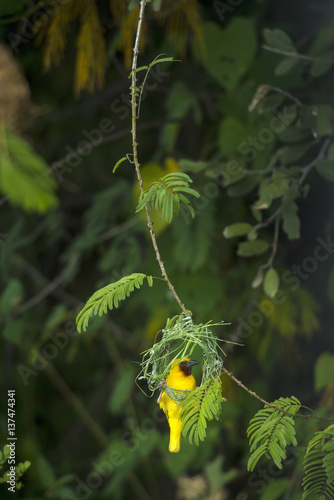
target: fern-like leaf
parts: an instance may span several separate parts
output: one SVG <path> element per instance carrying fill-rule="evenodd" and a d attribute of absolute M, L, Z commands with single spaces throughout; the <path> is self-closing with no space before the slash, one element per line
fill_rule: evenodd
<path fill-rule="evenodd" d="M 183 173 L 172 173 L 164 176 L 157 181 L 152 183 L 147 191 L 141 193 L 136 211 L 137 212 L 143 209 L 145 205 L 149 208 L 153 208 L 157 210 L 162 210 L 162 218 L 169 223 L 171 222 L 173 218 L 179 211 L 181 202 L 186 205 L 193 218 L 195 215 L 193 208 L 189 199 L 185 195 L 191 195 L 198 198 L 200 196 L 198 192 L 188 186 L 192 181 L 188 175 Z"/>
<path fill-rule="evenodd" d="M 266 405 L 263 409 L 259 410 L 250 422 L 247 432 L 249 439 L 250 449 L 251 455 L 248 462 L 248 470 L 253 471 L 256 464 L 264 455 L 273 459 L 278 468 L 282 468 L 282 462 L 286 457 L 286 447 L 291 444 L 296 445 L 297 443 L 295 436 L 294 419 L 281 411 Z M 300 408 L 301 404 L 298 399 L 293 396 L 290 398 L 280 398 L 272 403 L 276 407 L 288 413 L 296 414 Z"/>
<path fill-rule="evenodd" d="M 26 462 L 18 463 L 15 467 L 15 490 L 18 490 L 22 488 L 22 483 L 18 481 L 26 471 L 31 465 L 31 461 L 24 461 Z M 8 445 L 4 445 L 2 452 L 0 449 L 0 470 L 4 465 L 7 461 L 10 454 L 10 449 Z M 5 471 L 0 478 L 0 483 L 7 483 L 9 479 L 8 471 Z"/>
<path fill-rule="evenodd" d="M 76 318 L 77 328 L 80 333 L 86 330 L 89 320 L 93 315 L 97 315 L 101 316 L 106 313 L 108 309 L 112 310 L 113 308 L 117 308 L 119 304 L 119 301 L 123 300 L 130 295 L 130 294 L 135 288 L 139 288 L 143 283 L 145 276 L 150 287 L 153 285 L 153 277 L 140 273 L 132 273 L 132 274 L 124 277 L 119 280 L 104 287 L 96 291 L 88 300 L 85 305 Z"/>
<path fill-rule="evenodd" d="M 304 476 L 302 484 L 304 489 L 302 500 L 334 500 L 334 424 L 323 431 L 317 432 L 308 444 L 304 460 Z"/>
<path fill-rule="evenodd" d="M 190 443 L 194 443 L 198 446 L 200 440 L 203 441 L 206 435 L 207 420 L 218 419 L 221 411 L 221 405 L 225 400 L 222 395 L 221 382 L 218 377 L 213 377 L 209 379 L 201 386 L 192 391 L 185 401 L 179 418 L 182 420 L 182 432 L 184 436 L 188 436 Z"/>
<path fill-rule="evenodd" d="M 56 206 L 57 200 L 55 193 L 57 185 L 51 174 L 51 172 L 44 160 L 34 152 L 28 143 L 8 129 L 2 129 L 0 136 L 0 191 L 4 193 L 9 198 L 11 202 L 20 206 L 26 211 L 43 213 Z"/>

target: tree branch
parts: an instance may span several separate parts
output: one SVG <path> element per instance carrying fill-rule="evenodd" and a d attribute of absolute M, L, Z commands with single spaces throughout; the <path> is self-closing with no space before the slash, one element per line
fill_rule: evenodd
<path fill-rule="evenodd" d="M 252 396 L 259 400 L 264 404 L 288 416 L 300 418 L 311 419 L 315 419 L 326 422 L 334 422 L 334 419 L 329 419 L 321 417 L 317 417 L 316 415 L 312 414 L 313 415 L 308 415 L 294 414 L 286 411 L 265 400 L 261 397 L 257 395 L 254 391 L 251 390 L 246 386 L 230 372 L 225 368 L 223 366 L 222 370 L 225 374 L 235 382 L 238 386 L 242 388 Z"/>
<path fill-rule="evenodd" d="M 133 52 L 131 79 L 131 94 L 132 116 L 132 128 L 131 132 L 132 136 L 132 140 L 133 162 L 135 169 L 141 193 L 144 193 L 143 181 L 141 176 L 139 158 L 138 160 L 137 139 L 137 111 L 136 90 L 137 76 L 136 78 L 137 68 L 137 64 L 139 49 L 139 45 L 143 21 L 146 0 L 141 0 L 140 5 L 140 11 L 136 36 Z M 179 305 L 185 316 L 189 316 L 189 314 L 169 279 L 163 262 L 161 258 L 154 231 L 152 221 L 147 206 L 144 206 L 147 220 L 147 224 L 158 263 L 160 267 L 162 275 L 166 282 L 172 294 Z"/>

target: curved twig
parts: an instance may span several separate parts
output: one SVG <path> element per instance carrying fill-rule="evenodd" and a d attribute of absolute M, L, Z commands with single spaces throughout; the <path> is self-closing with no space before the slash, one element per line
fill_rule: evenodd
<path fill-rule="evenodd" d="M 136 36 L 133 54 L 131 80 L 131 95 L 132 117 L 132 131 L 131 129 L 132 139 L 133 161 L 141 193 L 144 192 L 143 182 L 140 170 L 140 164 L 138 159 L 137 140 L 137 103 L 136 98 L 137 68 L 137 64 L 139 49 L 139 44 L 141 33 L 146 2 L 146 0 L 141 0 L 140 5 L 140 11 Z M 147 206 L 144 206 L 147 220 L 147 224 L 155 253 L 163 277 L 167 283 L 169 289 L 185 315 L 189 315 L 184 305 L 178 295 L 174 287 L 170 281 L 163 263 L 157 243 L 155 234 L 153 228 L 153 226 Z"/>

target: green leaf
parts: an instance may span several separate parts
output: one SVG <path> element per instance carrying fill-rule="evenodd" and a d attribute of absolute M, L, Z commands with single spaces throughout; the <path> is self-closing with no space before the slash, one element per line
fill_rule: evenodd
<path fill-rule="evenodd" d="M 274 268 L 270 268 L 266 273 L 264 279 L 263 287 L 265 292 L 270 298 L 274 298 L 279 288 L 280 279 L 278 274 L 276 270 Z"/>
<path fill-rule="evenodd" d="M 13 309 L 18 306 L 21 302 L 23 298 L 24 294 L 24 290 L 21 282 L 15 279 L 10 280 L 1 297 L 0 302 L 0 316 L 9 316 Z"/>
<path fill-rule="evenodd" d="M 334 355 L 327 352 L 323 352 L 317 359 L 315 367 L 315 374 L 314 372 L 315 380 L 315 389 L 318 391 L 327 387 L 328 384 L 334 382 Z"/>
<path fill-rule="evenodd" d="M 39 454 L 37 458 L 36 465 L 39 477 L 41 478 L 41 481 L 44 488 L 51 488 L 55 482 L 56 481 L 56 477 L 52 468 L 50 464 L 46 458 L 41 454 Z"/>
<path fill-rule="evenodd" d="M 238 247 L 237 254 L 240 256 L 244 257 L 248 257 L 256 255 L 259 255 L 267 251 L 269 247 L 269 245 L 266 241 L 262 240 L 255 240 L 253 241 L 241 242 Z"/>
<path fill-rule="evenodd" d="M 301 159 L 305 155 L 312 145 L 309 141 L 308 143 L 297 144 L 286 146 L 281 147 L 277 152 L 281 161 L 283 165 L 294 163 Z"/>
<path fill-rule="evenodd" d="M 324 178 L 329 181 L 334 182 L 334 161 L 332 160 L 322 160 L 317 163 L 316 168 L 319 174 Z"/>
<path fill-rule="evenodd" d="M 152 3 L 152 7 L 155 12 L 159 12 L 161 8 L 162 0 L 153 0 Z"/>
<path fill-rule="evenodd" d="M 232 238 L 237 236 L 241 236 L 246 234 L 250 231 L 252 227 L 250 224 L 246 223 L 235 223 L 233 224 L 224 228 L 223 234 L 225 238 Z"/>
<path fill-rule="evenodd" d="M 290 483 L 290 479 L 282 478 L 280 479 L 275 479 L 275 481 L 267 485 L 265 490 L 261 496 L 260 500 L 276 500 L 281 499 L 283 494 L 287 491 L 287 489 Z"/>
<path fill-rule="evenodd" d="M 297 214 L 298 210 L 298 205 L 290 197 L 286 197 L 283 202 L 282 207 L 283 229 L 287 235 L 290 240 L 297 239 L 300 237 L 300 220 Z"/>
<path fill-rule="evenodd" d="M 284 75 L 290 72 L 298 63 L 298 59 L 293 57 L 289 57 L 284 59 L 276 66 L 275 70 L 275 74 L 279 76 Z"/>
<path fill-rule="evenodd" d="M 264 29 L 263 34 L 265 42 L 271 47 L 285 52 L 289 52 L 296 53 L 295 47 L 290 37 L 283 31 L 279 29 Z"/>
<path fill-rule="evenodd" d="M 10 341 L 14 344 L 20 347 L 22 346 L 22 338 L 24 331 L 25 327 L 24 326 L 24 322 L 21 320 L 11 320 L 6 323 L 3 329 L 2 333 L 4 338 Z"/>
<path fill-rule="evenodd" d="M 228 196 L 233 197 L 245 196 L 247 194 L 253 190 L 258 184 L 258 177 L 254 175 L 252 176 L 247 176 L 241 179 L 237 182 L 236 182 L 227 188 L 227 192 Z"/>
<path fill-rule="evenodd" d="M 333 472 L 334 460 L 334 424 L 322 431 L 316 432 L 314 436 L 308 444 L 304 460 L 304 477 L 302 483 L 304 490 L 302 500 L 311 500 L 318 499 L 325 500 L 334 498 Z"/>
<path fill-rule="evenodd" d="M 333 65 L 334 63 L 333 52 L 329 52 L 325 54 L 324 54 L 312 64 L 310 71 L 310 74 L 315 77 L 317 77 L 321 76 L 329 71 Z"/>
<path fill-rule="evenodd" d="M 206 51 L 200 54 L 203 64 L 208 74 L 227 90 L 232 91 L 236 88 L 237 84 L 253 62 L 256 52 L 256 38 L 253 24 L 250 20 L 243 18 L 233 18 L 224 30 L 215 22 L 207 22 L 203 23 L 203 34 Z"/>
<path fill-rule="evenodd" d="M 221 123 L 219 129 L 219 144 L 221 152 L 225 155 L 229 155 L 235 152 L 240 144 L 244 139 L 246 135 L 246 126 L 239 120 L 232 116 L 227 116 Z"/>
<path fill-rule="evenodd" d="M 122 157 L 115 165 L 112 171 L 114 173 L 120 165 L 120 164 L 128 159 L 127 157 Z"/>
<path fill-rule="evenodd" d="M 291 444 L 296 445 L 297 443 L 295 436 L 294 420 L 292 416 L 286 415 L 283 411 L 288 413 L 295 414 L 299 411 L 301 404 L 297 397 L 292 396 L 291 398 L 280 398 L 272 403 L 275 408 L 265 405 L 263 409 L 259 410 L 250 422 L 247 432 L 249 438 L 250 450 L 251 454 L 248 463 L 248 470 L 253 471 L 255 466 L 262 456 L 271 456 L 278 468 L 282 468 L 282 461 L 286 456 L 286 447 Z"/>
<path fill-rule="evenodd" d="M 317 107 L 315 111 L 316 115 L 315 125 L 314 127 L 314 131 L 317 137 L 321 137 L 333 134 L 332 133 L 332 127 L 331 123 L 332 119 L 332 114 L 333 114 L 331 106 L 327 105 L 323 105 Z"/>
<path fill-rule="evenodd" d="M 259 198 L 257 202 L 252 207 L 260 210 L 269 208 L 271 204 L 273 199 L 277 199 L 286 193 L 289 189 L 289 183 L 288 179 L 284 178 L 279 178 L 275 180 L 265 179 L 261 181 L 259 189 Z"/>
<path fill-rule="evenodd" d="M 181 201 L 188 208 L 193 218 L 195 214 L 188 198 L 184 194 L 189 194 L 198 198 L 200 197 L 199 193 L 190 187 L 189 184 L 193 182 L 188 175 L 184 173 L 179 172 L 165 175 L 157 181 L 152 183 L 147 191 L 140 194 L 139 201 L 135 212 L 138 212 L 144 208 L 144 206 L 158 210 L 158 209 L 162 210 L 162 219 L 170 223 L 175 215 L 177 215 L 179 211 Z"/>
<path fill-rule="evenodd" d="M 136 372 L 135 368 L 133 364 L 126 362 L 124 368 L 115 382 L 113 389 L 108 401 L 108 410 L 114 414 L 119 414 L 122 410 L 129 397 L 134 386 L 134 381 L 136 376 Z"/>
<path fill-rule="evenodd" d="M 85 305 L 76 318 L 76 322 L 79 333 L 86 330 L 89 320 L 93 315 L 97 315 L 101 316 L 106 313 L 108 309 L 111 310 L 118 307 L 119 301 L 123 300 L 133 292 L 135 288 L 139 288 L 143 283 L 145 277 L 146 277 L 149 285 L 153 283 L 151 277 L 141 273 L 133 273 L 130 275 L 122 278 L 116 282 L 110 284 L 96 291 L 88 300 Z"/>
<path fill-rule="evenodd" d="M 28 212 L 33 212 L 44 213 L 57 205 L 58 201 L 55 195 L 56 183 L 52 176 L 52 172 L 42 158 L 35 153 L 27 142 L 15 135 L 8 129 L 2 129 L 0 139 L 0 189 L 10 200 L 13 203 L 20 206 Z"/>
<path fill-rule="evenodd" d="M 204 440 L 206 436 L 207 421 L 209 421 L 214 418 L 218 420 L 221 412 L 221 406 L 225 399 L 222 396 L 221 381 L 219 377 L 214 377 L 209 379 L 199 387 L 198 387 L 187 396 L 185 400 L 179 417 L 182 422 L 182 434 L 188 437 L 191 444 L 193 443 L 198 446 L 200 441 Z"/>

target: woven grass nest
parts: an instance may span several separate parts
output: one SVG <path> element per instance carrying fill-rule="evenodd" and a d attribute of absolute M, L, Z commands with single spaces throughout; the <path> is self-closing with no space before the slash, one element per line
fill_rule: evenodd
<path fill-rule="evenodd" d="M 228 323 L 209 323 L 195 325 L 190 316 L 186 317 L 182 315 L 168 320 L 165 328 L 158 332 L 155 342 L 151 348 L 143 352 L 143 356 L 141 366 L 142 369 L 137 378 L 139 380 L 145 379 L 149 389 L 153 394 L 157 389 L 162 389 L 174 400 L 180 404 L 191 391 L 182 391 L 171 388 L 166 385 L 166 380 L 171 369 L 173 362 L 177 359 L 191 358 L 195 348 L 198 356 L 198 348 L 201 352 L 201 357 L 202 373 L 201 386 L 214 377 L 220 377 L 223 365 L 223 360 L 221 354 L 226 355 L 218 343 L 222 341 L 211 332 L 211 327 L 227 325 Z"/>

